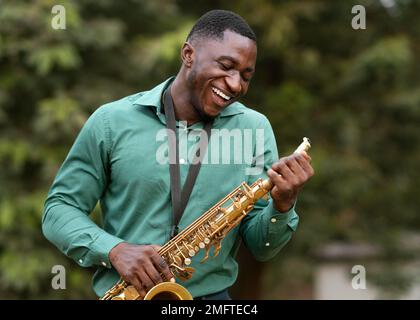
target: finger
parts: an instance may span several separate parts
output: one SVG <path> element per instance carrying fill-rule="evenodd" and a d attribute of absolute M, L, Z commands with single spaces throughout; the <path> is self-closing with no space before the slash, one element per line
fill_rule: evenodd
<path fill-rule="evenodd" d="M 284 183 L 284 180 L 282 176 L 272 169 L 268 169 L 267 172 L 267 174 L 274 185 L 278 185 L 279 184 Z"/>
<path fill-rule="evenodd" d="M 293 173 L 288 167 L 286 163 L 286 160 L 282 161 L 280 161 L 274 164 L 273 165 L 272 167 L 277 173 L 282 175 L 285 180 L 290 181 L 292 180 L 294 175 Z"/>
<path fill-rule="evenodd" d="M 284 158 L 280 158 L 279 160 L 272 164 L 271 168 L 276 171 L 277 171 L 278 168 L 285 162 L 286 158 L 287 157 L 282 157 Z"/>
<path fill-rule="evenodd" d="M 305 172 L 309 177 L 313 176 L 314 172 L 313 168 L 312 167 L 308 161 L 300 157 L 296 157 L 296 160 Z"/>
<path fill-rule="evenodd" d="M 311 162 L 311 158 L 309 154 L 305 151 L 300 152 L 302 153 L 298 153 L 304 156 L 309 162 Z"/>
<path fill-rule="evenodd" d="M 152 280 L 154 285 L 164 282 L 160 273 L 151 262 L 149 263 L 145 264 L 144 269 L 147 274 L 151 280 Z"/>
<path fill-rule="evenodd" d="M 174 276 L 171 272 L 166 262 L 160 255 L 156 254 L 151 257 L 153 263 L 156 268 L 164 277 L 167 281 L 170 281 Z"/>
<path fill-rule="evenodd" d="M 135 278 L 129 283 L 134 286 L 138 293 L 141 299 L 145 298 L 146 292 L 138 278 Z"/>
<path fill-rule="evenodd" d="M 302 177 L 306 177 L 306 175 L 303 169 L 300 165 L 298 161 L 297 162 L 297 157 L 292 157 L 286 161 L 286 164 L 291 171 L 293 172 L 294 176 Z"/>
<path fill-rule="evenodd" d="M 138 273 L 138 277 L 141 285 L 146 292 L 156 285 L 154 283 L 151 279 L 146 271 L 142 270 L 141 269 Z"/>
<path fill-rule="evenodd" d="M 159 253 L 159 251 L 162 247 L 158 245 L 152 244 L 153 245 L 149 245 L 158 253 Z"/>

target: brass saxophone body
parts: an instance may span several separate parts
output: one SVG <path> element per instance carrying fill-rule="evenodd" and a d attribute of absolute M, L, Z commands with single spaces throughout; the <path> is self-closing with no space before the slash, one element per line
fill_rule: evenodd
<path fill-rule="evenodd" d="M 205 250 L 205 257 L 199 262 L 204 263 L 209 257 L 210 248 L 214 247 L 214 256 L 217 256 L 221 247 L 221 242 L 230 231 L 239 224 L 244 217 L 254 208 L 254 204 L 261 198 L 268 198 L 268 194 L 273 186 L 269 179 L 264 180 L 259 179 L 250 186 L 244 182 L 212 207 L 176 236 L 167 242 L 158 252 L 167 263 L 172 273 L 182 281 L 190 279 L 195 269 L 189 266 L 192 258 L 201 250 Z M 177 283 L 169 282 L 162 282 L 149 290 L 143 300 L 192 300 L 192 296 L 184 287 Z M 140 298 L 136 288 L 123 280 L 121 280 L 107 291 L 101 300 L 136 300 Z M 309 139 L 305 138 L 295 152 L 307 151 L 310 147 Z"/>

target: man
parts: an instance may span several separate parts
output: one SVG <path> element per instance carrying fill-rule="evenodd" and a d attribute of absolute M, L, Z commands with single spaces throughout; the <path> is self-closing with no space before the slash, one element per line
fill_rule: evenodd
<path fill-rule="evenodd" d="M 169 111 L 165 114 L 164 92 L 168 89 L 177 122 L 179 139 L 187 137 L 188 150 L 192 149 L 191 135 L 196 135 L 210 122 L 213 130 L 242 131 L 251 130 L 253 162 L 228 163 L 220 161 L 224 154 L 212 155 L 210 161 L 202 164 L 187 205 L 179 223 L 180 230 L 186 227 L 243 181 L 251 183 L 260 177 L 269 176 L 274 185 L 269 201 L 259 201 L 238 227 L 232 230 L 222 242 L 221 254 L 200 264 L 201 257 L 194 257 L 192 266 L 197 268 L 191 279 L 182 283 L 195 298 L 228 299 L 227 289 L 236 281 L 238 269 L 235 257 L 241 239 L 258 260 L 269 260 L 289 241 L 297 226 L 298 218 L 294 208 L 298 192 L 306 181 L 314 174 L 307 153 L 293 155 L 279 160 L 274 136 L 267 118 L 237 101 L 247 93 L 255 68 L 257 49 L 255 34 L 242 18 L 230 11 L 214 10 L 201 17 L 192 29 L 181 51 L 182 64 L 178 74 L 149 91 L 139 93 L 102 106 L 88 119 L 59 171 L 46 200 L 43 218 L 43 232 L 60 250 L 84 267 L 93 266 L 99 267 L 92 284 L 96 293 L 100 297 L 121 278 L 132 284 L 143 298 L 149 288 L 163 281 L 174 279 L 165 261 L 157 254 L 157 249 L 170 239 L 173 228 L 170 165 L 157 160 L 162 145 L 168 150 L 168 141 L 159 142 L 159 132 L 166 129 Z M 98 226 L 88 217 L 99 199 L 103 215 L 103 228 Z M 190 165 L 186 159 L 180 158 L 180 180 L 184 184 Z M 212 135 L 206 152 L 212 151 L 217 139 Z M 262 148 L 258 147 L 257 129 L 263 132 Z M 258 166 L 262 169 L 259 175 L 249 173 Z M 235 143 L 232 150 L 239 146 Z"/>

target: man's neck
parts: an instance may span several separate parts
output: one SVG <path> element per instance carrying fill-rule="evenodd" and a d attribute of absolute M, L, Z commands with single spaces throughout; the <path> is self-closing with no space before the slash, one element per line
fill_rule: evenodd
<path fill-rule="evenodd" d="M 191 103 L 189 93 L 189 89 L 186 85 L 186 81 L 183 81 L 178 74 L 173 82 L 171 86 L 171 95 L 173 100 L 175 116 L 177 120 L 182 121 L 186 121 L 188 125 L 195 123 L 200 121 L 201 119 L 200 115 Z"/>

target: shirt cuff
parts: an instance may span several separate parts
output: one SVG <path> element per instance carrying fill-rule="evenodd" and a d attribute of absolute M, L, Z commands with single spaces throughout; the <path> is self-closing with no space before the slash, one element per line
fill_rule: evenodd
<path fill-rule="evenodd" d="M 280 212 L 274 208 L 273 202 L 274 201 L 270 200 L 268 205 L 265 210 L 266 219 L 268 219 L 269 223 L 269 229 L 271 234 L 275 230 L 271 230 L 285 225 L 286 224 L 294 231 L 296 231 L 298 223 L 297 215 L 295 211 L 296 201 L 290 209 L 286 212 Z"/>
<path fill-rule="evenodd" d="M 99 237 L 92 243 L 90 255 L 93 257 L 91 263 L 110 269 L 112 267 L 111 263 L 109 259 L 109 253 L 114 247 L 120 243 L 124 242 L 124 240 L 110 234 L 106 232 L 104 232 L 99 235 Z"/>

